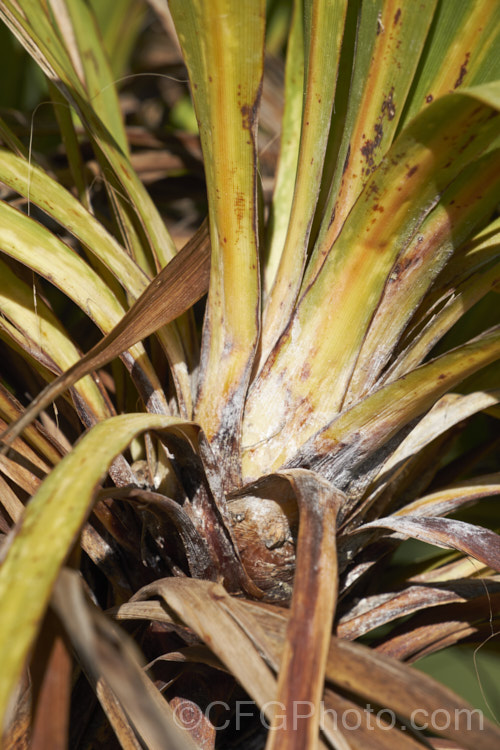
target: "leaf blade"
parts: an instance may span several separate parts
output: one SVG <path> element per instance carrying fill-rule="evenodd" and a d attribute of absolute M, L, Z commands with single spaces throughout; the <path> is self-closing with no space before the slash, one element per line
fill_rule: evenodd
<path fill-rule="evenodd" d="M 119 454 L 136 435 L 148 429 L 160 429 L 183 424 L 182 420 L 158 415 L 137 414 L 118 416 L 99 423 L 83 438 L 76 448 L 61 461 L 41 486 L 26 510 L 20 529 L 12 541 L 0 571 L 0 597 L 5 614 L 0 625 L 4 667 L 0 681 L 0 726 L 3 722 L 11 693 L 18 680 L 26 656 L 36 634 L 37 625 L 47 605 L 55 579 L 90 510 L 95 486 L 103 476 L 114 457 Z"/>
<path fill-rule="evenodd" d="M 341 409 L 349 382 L 369 326 L 394 264 L 405 247 L 414 240 L 425 217 L 439 201 L 444 188 L 458 176 L 463 168 L 476 160 L 488 149 L 498 136 L 497 116 L 500 105 L 500 87 L 489 85 L 441 99 L 424 111 L 394 143 L 388 155 L 373 174 L 351 213 L 316 279 L 303 295 L 285 332 L 249 392 L 243 426 L 243 464 L 251 460 L 261 473 L 266 470 L 269 452 L 277 457 L 271 468 L 277 468 L 298 448 L 295 433 L 304 439 Z M 282 382 L 289 384 L 283 398 Z"/>
<path fill-rule="evenodd" d="M 239 476 L 239 419 L 248 382 L 260 326 L 260 297 L 258 259 L 256 130 L 263 65 L 265 8 L 263 0 L 253 3 L 240 3 L 233 0 L 188 0 L 175 0 L 170 7 L 189 73 L 192 94 L 199 124 L 207 184 L 212 254 L 210 284 L 201 354 L 202 374 L 195 414 L 217 455 L 224 456 L 228 476 L 225 480 L 230 485 Z"/>

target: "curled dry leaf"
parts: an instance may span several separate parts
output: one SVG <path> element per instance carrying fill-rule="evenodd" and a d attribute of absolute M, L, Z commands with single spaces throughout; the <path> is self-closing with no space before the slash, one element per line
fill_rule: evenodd
<path fill-rule="evenodd" d="M 392 516 L 371 522 L 359 528 L 360 533 L 373 528 L 383 528 L 441 547 L 457 550 L 471 556 L 497 571 L 500 571 L 500 537 L 495 533 L 485 528 L 460 521 L 435 517 Z"/>

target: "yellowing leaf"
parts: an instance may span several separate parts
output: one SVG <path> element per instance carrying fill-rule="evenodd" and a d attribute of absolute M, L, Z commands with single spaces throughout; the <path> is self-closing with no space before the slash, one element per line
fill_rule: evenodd
<path fill-rule="evenodd" d="M 184 423 L 180 420 L 159 415 L 132 414 L 115 417 L 99 423 L 79 442 L 78 446 L 59 463 L 40 487 L 27 508 L 20 526 L 11 542 L 0 570 L 0 606 L 3 614 L 0 623 L 0 644 L 2 667 L 0 678 L 0 725 L 2 727 L 9 701 L 37 632 L 38 626 L 47 606 L 57 576 L 90 512 L 96 487 L 105 474 L 113 458 L 121 452 L 135 436 L 148 429 L 163 429 L 172 426 L 182 427 Z"/>

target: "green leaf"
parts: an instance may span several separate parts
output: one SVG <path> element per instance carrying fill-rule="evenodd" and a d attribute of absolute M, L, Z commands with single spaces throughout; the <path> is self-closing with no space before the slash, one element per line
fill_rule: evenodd
<path fill-rule="evenodd" d="M 212 253 L 208 307 L 204 329 L 200 388 L 195 416 L 203 427 L 217 454 L 224 456 L 229 475 L 236 479 L 239 473 L 239 420 L 237 415 L 241 413 L 259 330 L 259 282 L 257 214 L 257 170 L 255 142 L 263 65 L 265 5 L 263 0 L 253 3 L 242 3 L 236 0 L 175 0 L 169 4 L 189 74 L 192 94 L 199 125 L 207 185 Z"/>
<path fill-rule="evenodd" d="M 429 289 L 455 248 L 470 236 L 471 231 L 485 221 L 495 209 L 500 187 L 500 149 L 496 149 L 467 167 L 442 195 L 439 204 L 422 223 L 416 236 L 400 254 L 387 282 L 359 353 L 344 402 L 344 408 L 366 394 L 382 376 L 386 381 L 394 379 L 394 372 L 382 373 L 412 316 Z M 453 320 L 449 306 L 444 316 L 434 314 L 432 323 L 433 335 L 426 331 L 427 348 L 416 347 L 413 340 L 409 345 L 412 352 L 410 363 L 406 360 L 406 370 L 399 363 L 398 374 L 408 371 L 409 364 L 416 366 L 423 360 L 431 341 L 435 344 L 438 334 L 443 335 Z M 460 313 L 464 312 L 464 301 L 468 308 L 494 284 L 497 275 L 490 269 L 487 274 L 475 274 L 472 288 L 460 296 Z M 458 295 L 456 290 L 453 305 L 457 316 Z"/>
<path fill-rule="evenodd" d="M 430 444 L 437 438 L 461 422 L 466 420 L 475 414 L 498 404 L 500 399 L 500 391 L 492 391 L 488 392 L 475 392 L 464 396 L 454 393 L 448 393 L 442 397 L 411 431 L 408 435 L 392 453 L 382 467 L 374 482 L 375 486 L 379 485 L 380 481 L 390 476 L 392 472 L 404 472 L 405 466 L 408 461 L 417 456 Z"/>
<path fill-rule="evenodd" d="M 63 226 L 84 245 L 88 253 L 94 256 L 111 271 L 128 295 L 133 299 L 138 298 L 147 287 L 150 279 L 124 249 L 93 215 L 63 187 L 32 162 L 1 149 L 0 154 L 0 179 L 12 188 L 40 207 L 45 212 Z M 170 363 L 182 411 L 190 416 L 192 411 L 191 391 L 184 354 L 184 348 L 178 328 L 174 325 L 158 330 L 158 336 Z"/>
<path fill-rule="evenodd" d="M 85 375 L 109 362 L 137 342 L 151 334 L 163 325 L 170 322 L 192 306 L 206 291 L 208 285 L 209 267 L 209 253 L 205 223 L 196 234 L 151 283 L 133 306 L 128 310 L 115 327 L 76 363 L 45 389 L 33 400 L 21 418 L 11 425 L 1 437 L 6 443 L 22 432 L 40 412 L 67 389 Z"/>
<path fill-rule="evenodd" d="M 0 249 L 38 273 L 59 288 L 71 299 L 105 332 L 110 331 L 122 318 L 125 311 L 111 291 L 96 273 L 75 253 L 44 227 L 6 203 L 0 202 Z M 161 403 L 165 404 L 161 386 L 142 345 L 137 343 L 130 352 L 134 362 L 129 363 L 130 370 L 134 365 L 138 367 Z"/>
<path fill-rule="evenodd" d="M 12 333 L 20 344 L 29 354 L 54 373 L 58 374 L 80 360 L 80 353 L 71 340 L 59 320 L 45 303 L 43 299 L 35 298 L 36 291 L 20 280 L 4 262 L 0 260 L 0 311 L 14 324 Z M 88 376 L 75 386 L 76 391 L 95 421 L 111 416 L 110 406 L 92 378 Z"/>
<path fill-rule="evenodd" d="M 462 87 L 469 87 L 496 80 L 500 77 L 500 7 L 498 3 L 487 0 L 442 0 L 437 5 L 435 17 L 409 99 L 409 105 L 404 114 L 403 125 L 407 124 L 420 110 L 439 97 Z"/>
<path fill-rule="evenodd" d="M 398 0 L 379 0 L 361 4 L 355 48 L 354 65 L 342 140 L 336 157 L 337 165 L 318 239 L 301 288 L 306 288 L 315 277 L 362 189 L 392 143 L 435 10 L 437 0 L 427 0 L 423 3 L 403 3 Z M 335 115 L 332 123 L 336 127 Z"/>
<path fill-rule="evenodd" d="M 0 149 L 0 177 L 1 181 L 39 207 L 85 245 L 113 274 L 125 290 L 134 297 L 139 297 L 151 280 L 117 241 L 93 215 L 66 189 L 37 165 L 4 149 Z"/>
<path fill-rule="evenodd" d="M 353 480 L 356 469 L 362 461 L 387 442 L 404 426 L 428 409 L 441 396 L 474 372 L 500 357 L 500 325 L 492 330 L 412 371 L 393 382 L 383 386 L 335 419 L 331 423 L 312 437 L 289 463 L 293 465 L 307 465 L 325 475 L 339 487 L 343 488 Z"/>
<path fill-rule="evenodd" d="M 468 165 L 476 162 L 498 137 L 497 111 L 500 105 L 500 87 L 492 84 L 471 91 L 444 97 L 425 110 L 394 143 L 387 155 L 372 175 L 312 285 L 305 291 L 283 336 L 249 392 L 243 426 L 243 445 L 259 473 L 269 469 L 268 456 L 273 455 L 272 467 L 277 468 L 298 449 L 297 440 L 304 441 L 340 410 L 370 324 L 396 263 L 413 241 L 417 244 L 422 223 L 439 202 L 444 191 Z M 488 159 L 482 165 L 488 172 Z M 283 382 L 288 384 L 283 394 Z"/>
<path fill-rule="evenodd" d="M 347 0 L 304 0 L 304 35 L 305 51 L 304 96 L 301 133 L 294 193 L 287 234 L 275 278 L 264 309 L 260 362 L 263 363 L 287 322 L 292 310 L 301 284 L 310 233 L 320 189 L 324 157 L 327 145 L 331 116 L 335 94 L 342 39 L 347 8 Z"/>
<path fill-rule="evenodd" d="M 276 173 L 274 190 L 268 223 L 266 228 L 267 232 L 263 270 L 263 295 L 266 300 L 276 275 L 288 228 L 292 207 L 300 141 L 303 102 L 304 70 L 304 50 L 302 0 L 295 0 L 288 42 L 285 75 L 285 103 L 281 127 L 281 140 L 279 161 Z"/>
<path fill-rule="evenodd" d="M 112 133 L 123 154 L 129 156 L 126 133 L 111 69 L 100 38 L 95 17 L 90 6 L 78 0 L 65 0 L 58 4 L 58 14 L 53 16 L 72 62 L 84 85 L 89 101 L 108 131 Z"/>
<path fill-rule="evenodd" d="M 471 244 L 470 251 L 458 252 L 447 265 L 438 279 L 436 286 L 426 298 L 408 327 L 400 346 L 400 353 L 386 374 L 391 380 L 407 371 L 423 360 L 445 333 L 449 331 L 460 318 L 489 292 L 498 290 L 500 283 L 500 263 L 490 263 L 498 254 L 500 235 L 498 230 L 499 220 L 488 226 Z"/>
<path fill-rule="evenodd" d="M 139 34 L 144 24 L 148 9 L 147 3 L 140 0 L 118 0 L 112 3 L 103 3 L 98 0 L 90 0 L 90 5 L 95 15 L 103 41 L 109 63 L 116 83 L 116 79 L 125 75 L 134 47 L 137 43 Z"/>

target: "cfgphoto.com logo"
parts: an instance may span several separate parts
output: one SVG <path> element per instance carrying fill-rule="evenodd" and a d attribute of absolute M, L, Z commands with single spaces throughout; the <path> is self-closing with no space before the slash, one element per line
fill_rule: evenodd
<path fill-rule="evenodd" d="M 390 730 L 396 728 L 402 731 L 410 729 L 417 731 L 427 730 L 438 733 L 452 729 L 463 731 L 482 730 L 484 717 L 479 709 L 457 709 L 450 711 L 443 708 L 437 708 L 431 711 L 418 707 L 412 711 L 408 720 L 402 721 L 393 710 L 382 708 L 375 709 L 369 703 L 362 707 L 354 707 L 338 712 L 325 706 L 323 702 L 317 707 L 309 701 L 295 701 L 287 711 L 285 705 L 275 700 L 264 704 L 261 709 L 252 701 L 239 701 L 230 705 L 222 701 L 212 701 L 202 713 L 198 706 L 186 700 L 176 706 L 174 710 L 174 719 L 178 725 L 188 729 L 195 729 L 203 720 L 209 720 L 216 730 L 221 731 L 226 729 L 230 726 L 237 731 L 244 727 L 249 719 L 257 717 L 266 729 L 296 730 L 304 720 L 311 718 L 318 709 L 320 713 L 320 724 L 343 731 L 356 731 L 362 727 L 369 730 Z M 274 717 L 274 723 L 272 727 L 270 717 Z"/>

